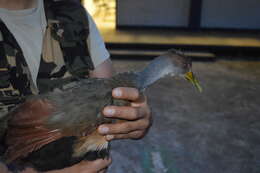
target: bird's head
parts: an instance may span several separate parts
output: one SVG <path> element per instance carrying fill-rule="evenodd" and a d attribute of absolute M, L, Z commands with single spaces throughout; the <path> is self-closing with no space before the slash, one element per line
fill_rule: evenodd
<path fill-rule="evenodd" d="M 170 49 L 164 56 L 166 58 L 168 58 L 169 66 L 170 64 L 172 71 L 171 69 L 170 75 L 174 76 L 178 76 L 183 77 L 188 81 L 193 84 L 193 86 L 199 90 L 201 93 L 202 91 L 202 89 L 198 81 L 192 71 L 192 63 L 191 58 L 190 58 L 186 56 L 181 52 L 174 49 Z"/>
<path fill-rule="evenodd" d="M 197 80 L 192 72 L 192 62 L 190 57 L 184 56 L 181 52 L 174 49 L 171 49 L 166 53 L 162 55 L 157 57 L 152 61 L 141 71 L 137 73 L 137 82 L 140 89 L 143 90 L 158 80 L 168 75 L 173 76 L 183 77 L 184 78 L 190 82 L 191 82 L 201 93 L 202 89 L 199 84 L 198 80 Z"/>

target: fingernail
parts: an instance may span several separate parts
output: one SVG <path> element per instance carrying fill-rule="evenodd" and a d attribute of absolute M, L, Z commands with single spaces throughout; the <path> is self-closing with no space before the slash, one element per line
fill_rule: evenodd
<path fill-rule="evenodd" d="M 115 110 L 110 108 L 106 108 L 104 111 L 104 114 L 108 117 L 112 117 L 114 115 L 115 111 Z"/>
<path fill-rule="evenodd" d="M 106 139 L 109 141 L 113 139 L 114 137 L 114 135 L 106 135 Z"/>
<path fill-rule="evenodd" d="M 115 89 L 113 92 L 114 96 L 119 97 L 123 96 L 122 95 L 122 91 L 119 89 Z"/>
<path fill-rule="evenodd" d="M 99 129 L 99 132 L 103 134 L 106 134 L 109 130 L 109 128 L 105 126 L 101 126 Z"/>

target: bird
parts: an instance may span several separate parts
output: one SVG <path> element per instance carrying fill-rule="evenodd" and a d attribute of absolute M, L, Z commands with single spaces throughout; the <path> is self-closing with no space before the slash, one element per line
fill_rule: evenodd
<path fill-rule="evenodd" d="M 31 167 L 38 171 L 47 171 L 65 168 L 73 165 L 83 160 L 93 160 L 108 157 L 109 153 L 109 143 L 104 136 L 100 135 L 97 131 L 98 126 L 105 123 L 113 123 L 118 120 L 106 118 L 102 115 L 102 111 L 105 106 L 112 105 L 128 105 L 129 101 L 121 101 L 117 100 L 112 97 L 112 89 L 119 87 L 132 87 L 137 88 L 140 92 L 144 92 L 146 88 L 165 76 L 175 76 L 183 78 L 189 81 L 200 91 L 202 90 L 192 71 L 192 63 L 191 58 L 185 56 L 174 48 L 151 61 L 143 70 L 119 73 L 108 79 L 91 78 L 87 78 L 76 80 L 63 89 L 32 96 L 29 96 L 24 102 L 20 104 L 0 119 L 0 136 L 4 141 L 6 149 L 2 158 L 7 165 L 14 165 L 22 170 L 27 166 Z"/>

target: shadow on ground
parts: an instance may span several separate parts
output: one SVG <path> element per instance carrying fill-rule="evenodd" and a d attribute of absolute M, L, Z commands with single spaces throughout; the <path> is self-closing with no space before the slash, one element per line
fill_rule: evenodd
<path fill-rule="evenodd" d="M 166 78 L 157 83 L 147 90 L 146 93 L 153 111 L 154 123 L 149 133 L 144 139 L 137 141 L 133 141 L 129 140 L 112 142 L 112 151 L 113 163 L 109 170 L 109 173 L 211 173 L 260 173 L 260 65 L 260 61 L 231 61 L 221 60 L 216 62 L 195 62 L 193 66 L 193 70 L 199 79 L 204 89 L 203 93 L 198 93 L 190 84 L 181 79 L 174 79 Z M 115 60 L 114 63 L 117 71 L 124 71 L 132 69 L 141 69 L 148 61 Z"/>

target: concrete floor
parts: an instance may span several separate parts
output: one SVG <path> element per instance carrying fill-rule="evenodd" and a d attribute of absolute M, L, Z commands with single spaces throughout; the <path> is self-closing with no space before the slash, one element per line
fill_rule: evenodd
<path fill-rule="evenodd" d="M 219 60 L 215 62 L 195 62 L 193 66 L 194 71 L 203 86 L 204 91 L 199 93 L 188 83 L 181 79 L 176 79 L 166 78 L 157 83 L 147 90 L 146 93 L 153 111 L 154 123 L 149 133 L 144 139 L 136 141 L 128 140 L 112 142 L 112 151 L 113 163 L 108 172 L 111 173 L 260 173 L 260 65 L 260 61 L 235 61 Z M 125 71 L 128 69 L 140 69 L 149 61 L 114 60 L 115 67 L 119 71 Z"/>

